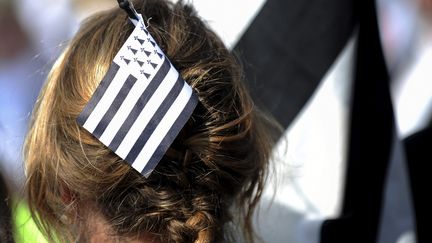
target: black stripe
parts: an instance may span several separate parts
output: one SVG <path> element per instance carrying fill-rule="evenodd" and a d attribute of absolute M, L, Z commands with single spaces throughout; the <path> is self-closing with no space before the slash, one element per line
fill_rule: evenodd
<path fill-rule="evenodd" d="M 129 93 L 131 89 L 136 82 L 137 79 L 133 76 L 129 75 L 119 92 L 116 96 L 109 108 L 106 112 L 97 126 L 93 132 L 93 135 L 99 139 L 104 132 L 114 116 L 117 112 L 122 104 Z"/>
<path fill-rule="evenodd" d="M 358 20 L 358 35 L 356 47 L 356 58 L 354 64 L 353 81 L 350 92 L 352 96 L 350 102 L 349 127 L 347 127 L 347 143 L 345 167 L 343 198 L 339 218 L 324 221 L 321 227 L 321 243 L 349 242 L 353 243 L 378 242 L 381 230 L 385 230 L 382 224 L 383 220 L 386 191 L 385 186 L 388 182 L 393 183 L 388 180 L 390 160 L 394 150 L 395 132 L 395 123 L 389 83 L 391 79 L 387 69 L 386 62 L 381 44 L 376 4 L 375 0 L 365 0 L 363 1 L 354 1 Z M 395 158 L 402 159 L 403 156 L 395 156 Z"/>
<path fill-rule="evenodd" d="M 289 127 L 311 98 L 321 81 L 346 45 L 357 25 L 357 21 L 353 4 L 362 1 L 346 0 L 267 0 L 248 28 L 238 41 L 233 51 L 244 61 L 244 67 L 245 81 L 256 104 L 273 115 L 285 129 Z M 282 132 L 273 134 L 282 136 Z"/>
<path fill-rule="evenodd" d="M 127 156 L 125 160 L 131 163 L 134 161 L 156 128 L 159 124 L 180 93 L 185 84 L 186 84 L 179 75 L 177 80 L 172 88 L 149 122 L 139 137 L 136 142 Z"/>
<path fill-rule="evenodd" d="M 83 126 L 85 122 L 93 111 L 96 106 L 97 105 L 109 86 L 117 73 L 120 67 L 119 65 L 114 62 L 113 61 L 108 71 L 93 94 L 89 101 L 84 108 L 77 118 L 77 123 L 82 126 Z"/>
<path fill-rule="evenodd" d="M 175 139 L 187 121 L 188 121 L 198 102 L 198 99 L 195 93 L 193 93 L 185 107 L 167 134 L 161 142 L 157 148 L 149 161 L 141 172 L 141 174 L 146 175 L 155 168 L 166 152 L 169 147 Z"/>
<path fill-rule="evenodd" d="M 170 63 L 166 57 L 165 60 L 161 67 L 151 81 L 148 86 L 142 94 L 124 122 L 108 147 L 115 152 L 123 140 L 127 133 L 134 123 L 145 106 L 156 90 L 159 86 L 162 81 L 167 74 L 170 68 Z"/>

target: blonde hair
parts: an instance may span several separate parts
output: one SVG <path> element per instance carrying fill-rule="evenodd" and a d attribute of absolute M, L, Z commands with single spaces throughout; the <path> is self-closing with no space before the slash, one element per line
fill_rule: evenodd
<path fill-rule="evenodd" d="M 89 219 L 94 209 L 109 223 L 115 234 L 124 237 L 136 237 L 144 232 L 149 233 L 162 242 L 217 242 L 229 240 L 227 226 L 238 213 L 247 242 L 252 242 L 254 237 L 251 220 L 254 209 L 261 195 L 266 177 L 270 150 L 273 143 L 266 120 L 257 110 L 242 82 L 242 73 L 238 64 L 217 36 L 205 26 L 191 7 L 180 2 L 172 4 L 165 1 L 151 0 L 134 2 L 135 8 L 145 16 L 151 17 L 149 31 L 184 78 L 198 94 L 199 103 L 188 122 L 149 178 L 145 179 L 125 162 L 78 125 L 75 119 L 88 101 L 99 82 L 107 71 L 114 56 L 131 32 L 133 27 L 122 10 L 115 9 L 95 15 L 85 22 L 62 56 L 53 68 L 36 104 L 25 147 L 25 158 L 27 178 L 26 186 L 30 208 L 38 225 L 50 240 L 70 241 L 85 240 Z"/>

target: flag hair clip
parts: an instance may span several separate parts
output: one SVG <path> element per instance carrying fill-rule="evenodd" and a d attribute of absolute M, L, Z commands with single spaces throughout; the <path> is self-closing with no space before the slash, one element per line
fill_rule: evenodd
<path fill-rule="evenodd" d="M 119 6 L 126 11 L 131 22 L 136 26 L 114 58 L 109 69 L 84 108 L 77 118 L 77 123 L 85 129 L 140 173 L 147 178 L 158 164 L 178 134 L 190 117 L 198 102 L 197 95 L 190 86 L 186 83 L 150 34 L 145 25 L 142 17 L 134 8 L 131 2 L 124 0 L 118 0 Z"/>

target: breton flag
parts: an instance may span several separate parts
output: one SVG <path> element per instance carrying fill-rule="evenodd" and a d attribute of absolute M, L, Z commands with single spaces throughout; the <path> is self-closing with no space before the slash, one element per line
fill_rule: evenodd
<path fill-rule="evenodd" d="M 256 103 L 271 113 L 285 129 L 280 143 L 274 148 L 276 169 L 276 178 L 290 178 L 269 190 L 276 189 L 277 193 L 268 197 L 272 204 L 263 206 L 266 214 L 260 214 L 259 228 L 262 238 L 268 242 L 335 243 L 381 243 L 409 241 L 406 236 L 415 235 L 418 243 L 431 242 L 432 235 L 428 232 L 432 213 L 427 193 L 430 182 L 430 173 L 426 166 L 430 160 L 430 146 L 432 139 L 432 129 L 427 129 L 406 139 L 407 160 L 404 159 L 404 147 L 400 136 L 396 133 L 392 99 L 390 92 L 400 80 L 391 81 L 398 73 L 389 76 L 381 47 L 376 7 L 387 10 L 381 13 L 385 23 L 381 28 L 389 27 L 389 12 L 403 13 L 395 5 L 402 5 L 409 14 L 408 1 L 346 0 L 267 0 L 234 48 L 244 63 L 246 80 Z M 415 111 L 421 104 L 412 101 L 412 107 Z M 427 90 L 428 85 L 424 81 L 423 90 Z M 405 25 L 408 16 L 402 15 Z M 401 59 L 409 60 L 406 54 Z M 394 11 L 388 11 L 390 5 Z"/>
<path fill-rule="evenodd" d="M 198 101 L 197 96 L 192 89 L 182 78 L 156 43 L 146 28 L 140 15 L 140 21 L 134 21 L 135 28 L 115 57 L 108 71 L 89 101 L 77 119 L 78 123 L 139 172 L 147 177 L 156 166 L 191 115 Z"/>

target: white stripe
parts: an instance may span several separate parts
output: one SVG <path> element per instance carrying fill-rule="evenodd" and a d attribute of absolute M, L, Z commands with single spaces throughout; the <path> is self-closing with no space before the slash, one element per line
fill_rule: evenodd
<path fill-rule="evenodd" d="M 134 86 L 131 89 L 117 112 L 113 118 L 100 138 L 100 141 L 106 145 L 109 145 L 126 119 L 138 100 L 149 84 L 150 82 L 144 78 L 142 79 L 138 79 Z M 158 69 L 153 72 L 156 74 L 162 65 L 158 65 Z"/>
<path fill-rule="evenodd" d="M 193 0 L 195 1 L 190 1 L 194 6 L 200 17 L 202 17 L 212 30 L 219 36 L 229 49 L 232 49 L 259 13 L 267 0 L 253 0 L 243 1 L 221 0 L 217 1 L 199 0 Z M 174 2 L 178 0 L 170 0 Z M 241 8 L 241 12 L 237 10 Z"/>
<path fill-rule="evenodd" d="M 129 74 L 128 70 L 125 68 L 120 68 L 116 74 L 114 78 L 104 94 L 88 118 L 83 126 L 85 128 L 91 133 L 92 133 L 97 126 L 104 115 L 111 105 L 113 101 L 125 82 Z"/>
<path fill-rule="evenodd" d="M 179 75 L 175 68 L 171 66 L 169 71 L 160 85 L 154 93 L 146 105 L 143 109 L 123 140 L 118 148 L 115 152 L 122 158 L 125 159 L 127 155 L 139 137 L 146 126 L 168 94 L 175 83 Z"/>
<path fill-rule="evenodd" d="M 192 94 L 192 88 L 185 83 L 179 95 L 174 102 L 158 125 L 141 151 L 131 166 L 140 172 L 142 171 L 156 150 L 159 145 L 182 112 L 187 104 Z"/>

